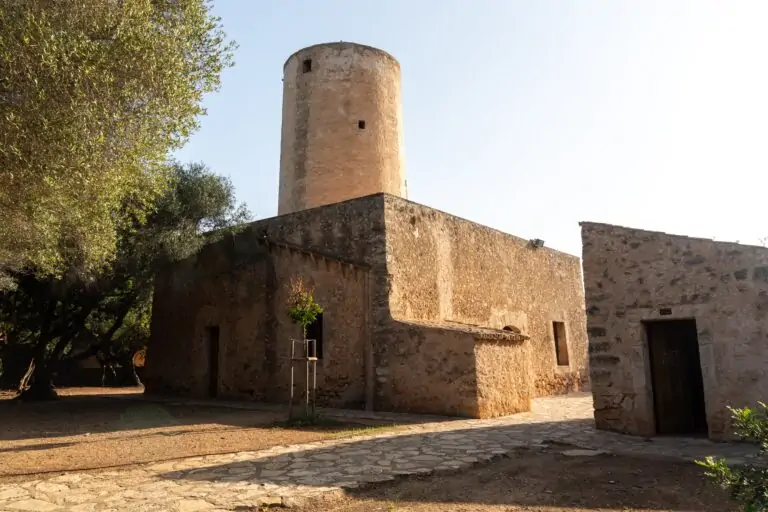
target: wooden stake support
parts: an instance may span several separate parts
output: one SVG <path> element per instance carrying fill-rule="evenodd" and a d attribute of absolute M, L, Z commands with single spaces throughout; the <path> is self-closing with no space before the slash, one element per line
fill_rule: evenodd
<path fill-rule="evenodd" d="M 305 375 L 304 392 L 304 418 L 315 418 L 316 412 L 317 358 L 316 350 L 317 344 L 315 339 L 295 339 L 291 338 L 291 381 L 289 409 L 289 419 L 293 419 L 295 396 L 296 380 L 295 375 L 296 367 L 304 366 Z"/>

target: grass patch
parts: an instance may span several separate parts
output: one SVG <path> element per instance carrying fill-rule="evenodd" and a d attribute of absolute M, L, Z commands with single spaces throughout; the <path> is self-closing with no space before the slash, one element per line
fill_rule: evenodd
<path fill-rule="evenodd" d="M 318 415 L 313 418 L 294 418 L 273 423 L 271 428 L 278 429 L 284 429 L 299 430 L 319 432 L 328 432 L 328 439 L 340 439 L 357 436 L 371 435 L 387 431 L 393 431 L 399 428 L 399 425 L 391 424 L 372 425 L 349 422 L 346 422 Z"/>
<path fill-rule="evenodd" d="M 357 436 L 372 435 L 384 432 L 398 430 L 400 426 L 392 424 L 388 425 L 365 425 L 352 427 L 346 430 L 332 433 L 329 436 L 330 439 L 339 439 Z"/>

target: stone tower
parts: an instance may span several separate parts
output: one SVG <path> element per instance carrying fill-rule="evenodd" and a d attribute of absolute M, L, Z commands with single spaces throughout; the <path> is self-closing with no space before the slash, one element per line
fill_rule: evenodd
<path fill-rule="evenodd" d="M 400 67 L 396 59 L 382 50 L 358 44 L 342 42 L 315 45 L 299 50 L 288 58 L 284 66 L 281 148 L 278 215 L 284 214 L 382 192 L 405 197 L 405 181 L 403 151 Z"/>

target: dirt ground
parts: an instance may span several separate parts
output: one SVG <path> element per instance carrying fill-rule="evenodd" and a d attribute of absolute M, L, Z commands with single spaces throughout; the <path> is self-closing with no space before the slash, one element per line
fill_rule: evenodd
<path fill-rule="evenodd" d="M 737 510 L 727 497 L 703 474 L 702 469 L 693 464 L 605 455 L 594 457 L 566 457 L 560 451 L 542 452 L 523 451 L 511 458 L 453 475 L 402 480 L 398 482 L 354 492 L 344 498 L 324 501 L 298 510 L 298 512 L 517 512 L 646 512 L 667 511 L 728 512 Z"/>
<path fill-rule="evenodd" d="M 60 390 L 61 401 L 41 403 L 23 403 L 0 399 L 0 482 L 15 480 L 34 474 L 72 470 L 98 469 L 201 455 L 258 450 L 277 445 L 288 445 L 365 432 L 365 427 L 358 425 L 337 425 L 320 428 L 275 428 L 275 423 L 285 419 L 283 414 L 258 411 L 195 406 L 161 405 L 135 400 L 116 399 L 112 400 L 86 396 L 105 392 L 99 388 Z M 130 391 L 110 390 L 111 393 L 130 393 Z"/>

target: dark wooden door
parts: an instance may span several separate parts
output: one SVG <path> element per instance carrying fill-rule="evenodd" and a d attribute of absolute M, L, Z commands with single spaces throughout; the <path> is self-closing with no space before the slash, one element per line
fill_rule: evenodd
<path fill-rule="evenodd" d="M 208 393 L 210 397 L 216 397 L 218 392 L 219 372 L 219 327 L 217 326 L 207 327 L 208 359 Z"/>
<path fill-rule="evenodd" d="M 689 435 L 706 434 L 707 429 L 702 378 L 695 319 L 651 322 L 646 323 L 646 328 L 650 359 L 657 434 Z"/>

